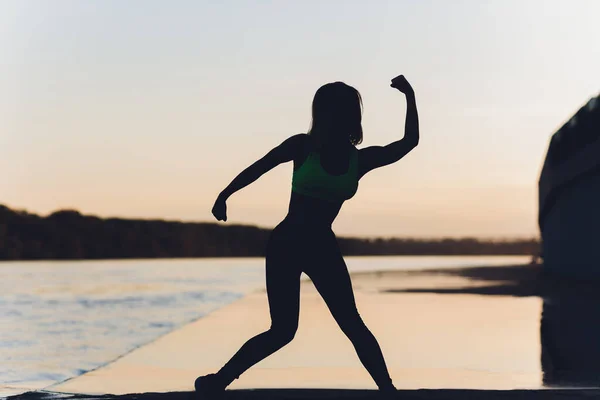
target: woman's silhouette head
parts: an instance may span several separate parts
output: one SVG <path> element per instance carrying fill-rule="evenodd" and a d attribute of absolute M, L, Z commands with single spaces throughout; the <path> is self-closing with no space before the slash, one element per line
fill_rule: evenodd
<path fill-rule="evenodd" d="M 319 146 L 342 143 L 347 140 L 354 145 L 360 144 L 363 138 L 363 134 L 361 122 L 362 116 L 362 99 L 360 93 L 354 88 L 342 82 L 335 82 L 326 84 L 319 88 L 314 97 L 312 105 L 312 122 L 311 127 L 308 133 L 316 138 Z"/>

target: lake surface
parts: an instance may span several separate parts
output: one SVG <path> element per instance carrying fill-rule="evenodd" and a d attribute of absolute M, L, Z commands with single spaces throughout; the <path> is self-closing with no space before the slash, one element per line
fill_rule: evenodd
<path fill-rule="evenodd" d="M 222 259 L 183 259 L 11 262 L 0 263 L 0 397 L 32 389 L 38 389 L 69 379 L 106 364 L 128 352 L 234 301 L 251 291 L 264 288 L 264 258 L 248 258 Z M 528 263 L 529 257 L 524 256 L 388 256 L 384 257 L 346 257 L 350 272 L 356 272 L 505 265 Z"/>

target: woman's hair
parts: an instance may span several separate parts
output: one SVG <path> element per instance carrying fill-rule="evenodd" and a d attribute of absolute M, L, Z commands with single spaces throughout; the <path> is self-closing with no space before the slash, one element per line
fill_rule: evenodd
<path fill-rule="evenodd" d="M 312 122 L 308 134 L 314 136 L 319 146 L 332 141 L 336 142 L 340 139 L 347 139 L 351 144 L 356 145 L 360 144 L 363 138 L 363 134 L 361 122 L 362 116 L 362 99 L 360 93 L 354 88 L 342 82 L 332 82 L 324 85 L 318 89 L 314 97 L 312 105 Z"/>

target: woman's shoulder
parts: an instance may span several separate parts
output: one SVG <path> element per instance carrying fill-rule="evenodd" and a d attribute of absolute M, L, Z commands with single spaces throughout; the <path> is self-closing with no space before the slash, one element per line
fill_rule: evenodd
<path fill-rule="evenodd" d="M 289 137 L 285 142 L 296 146 L 300 146 L 304 147 L 306 144 L 310 143 L 312 139 L 310 135 L 306 133 L 299 133 Z"/>
<path fill-rule="evenodd" d="M 308 135 L 304 133 L 300 133 L 291 136 L 284 140 L 281 146 L 291 150 L 292 149 L 297 149 L 304 148 L 310 139 Z"/>
<path fill-rule="evenodd" d="M 300 133 L 293 136 L 292 137 L 301 154 L 308 153 L 317 151 L 317 142 L 314 136 L 307 133 Z"/>
<path fill-rule="evenodd" d="M 300 133 L 290 137 L 288 140 L 292 142 L 295 149 L 295 155 L 294 160 L 297 166 L 301 165 L 307 157 L 314 149 L 314 137 L 306 133 Z"/>

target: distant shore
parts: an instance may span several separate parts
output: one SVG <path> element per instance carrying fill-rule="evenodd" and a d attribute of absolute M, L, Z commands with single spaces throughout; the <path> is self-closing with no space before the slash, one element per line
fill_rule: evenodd
<path fill-rule="evenodd" d="M 14 210 L 0 204 L 0 260 L 75 260 L 98 259 L 229 257 L 263 257 L 271 229 L 245 225 L 225 225 L 213 223 L 187 223 L 175 221 L 109 218 L 102 218 L 82 214 L 75 210 L 61 210 L 44 217 L 21 210 Z M 535 238 L 504 240 L 491 240 L 472 238 L 443 238 L 433 239 L 411 238 L 365 238 L 339 237 L 338 242 L 344 255 L 486 255 L 533 255 L 539 252 L 539 240 Z"/>

